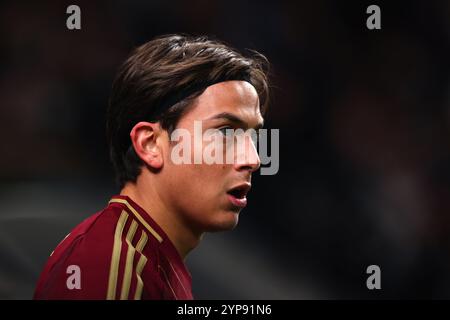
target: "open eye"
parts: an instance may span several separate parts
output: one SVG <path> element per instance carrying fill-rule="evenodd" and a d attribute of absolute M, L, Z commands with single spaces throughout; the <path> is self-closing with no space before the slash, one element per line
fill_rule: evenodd
<path fill-rule="evenodd" d="M 233 128 L 229 127 L 228 125 L 227 127 L 223 127 L 218 129 L 222 134 L 223 135 L 226 137 L 232 137 L 234 133 L 234 132 Z"/>

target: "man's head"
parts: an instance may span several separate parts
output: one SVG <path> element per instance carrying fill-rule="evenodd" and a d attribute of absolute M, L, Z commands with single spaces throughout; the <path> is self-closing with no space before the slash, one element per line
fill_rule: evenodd
<path fill-rule="evenodd" d="M 193 38 L 177 35 L 170 35 L 157 38 L 135 49 L 122 66 L 114 82 L 107 118 L 107 136 L 112 160 L 120 187 L 142 180 L 151 181 L 152 188 L 164 204 L 188 223 L 203 231 L 223 230 L 234 227 L 237 222 L 237 214 L 244 203 L 235 198 L 242 197 L 243 190 L 230 192 L 232 188 L 249 184 L 252 172 L 259 168 L 259 158 L 252 140 L 246 141 L 244 150 L 245 155 L 237 162 L 238 152 L 233 163 L 215 164 L 176 164 L 171 157 L 175 145 L 169 136 L 177 128 L 192 133 L 191 147 L 191 157 L 200 147 L 202 152 L 207 146 L 194 143 L 195 122 L 201 121 L 203 132 L 209 129 L 213 133 L 224 134 L 226 128 L 245 129 L 261 127 L 268 99 L 267 60 L 260 54 L 253 52 L 251 57 L 246 57 L 222 43 L 204 38 Z M 231 139 L 225 135 L 221 139 Z"/>

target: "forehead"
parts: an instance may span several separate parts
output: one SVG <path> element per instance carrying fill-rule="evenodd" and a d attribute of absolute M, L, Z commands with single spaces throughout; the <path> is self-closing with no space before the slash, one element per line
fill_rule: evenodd
<path fill-rule="evenodd" d="M 259 98 L 256 90 L 253 85 L 245 81 L 225 81 L 209 86 L 196 100 L 193 106 L 183 118 L 188 121 L 193 120 L 204 120 L 214 115 L 226 112 L 231 113 L 252 125 L 262 122 L 262 116 L 260 112 Z"/>

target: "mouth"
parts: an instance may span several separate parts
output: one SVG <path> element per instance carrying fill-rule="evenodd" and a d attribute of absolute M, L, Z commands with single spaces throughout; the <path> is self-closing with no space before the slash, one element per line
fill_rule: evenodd
<path fill-rule="evenodd" d="M 232 188 L 227 191 L 228 197 L 231 203 L 235 206 L 240 208 L 244 208 L 247 204 L 247 200 L 246 196 L 250 189 L 252 184 L 246 183 L 238 185 Z"/>

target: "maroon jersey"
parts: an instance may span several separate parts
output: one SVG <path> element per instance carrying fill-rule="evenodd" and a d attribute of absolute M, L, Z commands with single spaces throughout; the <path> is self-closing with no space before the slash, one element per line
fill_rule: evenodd
<path fill-rule="evenodd" d="M 90 217 L 77 226 L 56 248 L 50 257 L 41 275 L 33 299 L 189 299 L 193 299 L 191 291 L 191 277 L 181 257 L 165 233 L 148 214 L 128 197 L 124 196 L 114 196 L 104 210 Z"/>

